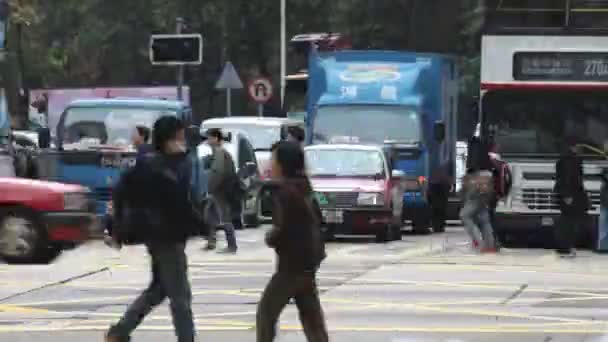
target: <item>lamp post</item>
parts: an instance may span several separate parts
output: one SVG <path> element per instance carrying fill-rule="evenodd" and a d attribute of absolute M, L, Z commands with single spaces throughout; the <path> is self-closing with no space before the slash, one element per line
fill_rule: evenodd
<path fill-rule="evenodd" d="M 284 100 L 286 84 L 286 21 L 286 0 L 280 0 L 280 14 L 281 18 L 280 23 L 280 40 L 281 38 L 280 47 L 280 84 L 280 97 L 281 109 L 284 105 Z"/>
<path fill-rule="evenodd" d="M 9 7 L 7 0 L 0 0 L 0 61 L 4 56 L 3 50 L 5 49 L 6 44 L 8 27 Z"/>

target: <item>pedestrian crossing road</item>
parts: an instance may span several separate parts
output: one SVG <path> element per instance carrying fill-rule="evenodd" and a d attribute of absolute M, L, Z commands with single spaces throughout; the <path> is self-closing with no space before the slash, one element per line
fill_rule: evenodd
<path fill-rule="evenodd" d="M 333 341 L 438 341 L 608 341 L 608 299 L 607 274 L 608 258 L 583 251 L 578 258 L 570 260 L 558 259 L 549 250 L 507 249 L 496 255 L 477 255 L 470 250 L 462 228 L 453 227 L 443 234 L 418 236 L 405 233 L 402 241 L 378 244 L 371 239 L 346 239 L 327 245 L 328 257 L 319 274 L 322 301 Z M 105 329 L 119 318 L 126 307 L 147 284 L 149 277 L 149 264 L 143 247 L 130 247 L 115 251 L 96 241 L 64 255 L 52 265 L 22 266 L 0 265 L 0 341 L 88 341 L 101 340 Z M 204 241 L 192 241 L 188 246 L 189 268 L 194 301 L 193 308 L 201 341 L 255 341 L 255 316 L 257 301 L 273 269 L 274 253 L 263 244 L 264 229 L 238 231 L 240 248 L 237 255 L 225 255 L 203 251 Z M 134 336 L 134 341 L 165 341 L 174 339 L 168 305 L 162 305 L 148 318 Z M 304 341 L 295 309 L 290 305 L 281 317 L 279 341 Z"/>

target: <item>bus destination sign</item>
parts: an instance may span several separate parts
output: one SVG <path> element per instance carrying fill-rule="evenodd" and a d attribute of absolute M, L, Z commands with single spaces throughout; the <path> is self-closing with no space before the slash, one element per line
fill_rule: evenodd
<path fill-rule="evenodd" d="M 595 82 L 608 82 L 608 53 L 604 52 L 519 52 L 514 54 L 513 67 L 513 76 L 515 80 L 524 81 L 572 81 Z"/>

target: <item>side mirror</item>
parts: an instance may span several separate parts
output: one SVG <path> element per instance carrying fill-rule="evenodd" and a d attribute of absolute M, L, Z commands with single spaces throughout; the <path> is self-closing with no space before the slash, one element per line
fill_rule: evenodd
<path fill-rule="evenodd" d="M 192 148 L 197 146 L 202 142 L 202 138 L 200 134 L 200 128 L 197 126 L 192 125 L 186 128 L 186 139 L 188 146 Z"/>
<path fill-rule="evenodd" d="M 228 133 L 223 133 L 223 140 L 226 142 L 230 142 L 228 143 L 232 142 L 232 132 L 226 132 Z"/>
<path fill-rule="evenodd" d="M 406 175 L 404 171 L 396 169 L 394 169 L 393 171 L 392 169 L 391 176 L 392 178 L 397 179 L 405 177 Z"/>
<path fill-rule="evenodd" d="M 441 121 L 436 121 L 433 128 L 434 133 L 434 137 L 437 142 L 443 142 L 445 139 L 446 134 L 446 130 L 445 123 Z"/>
<path fill-rule="evenodd" d="M 48 148 L 50 147 L 51 139 L 51 135 L 50 130 L 51 129 L 44 127 L 38 129 L 38 143 L 39 147 L 43 149 Z"/>
<path fill-rule="evenodd" d="M 245 168 L 247 177 L 251 177 L 255 175 L 256 174 L 258 169 L 256 164 L 253 162 L 248 162 L 245 164 Z"/>

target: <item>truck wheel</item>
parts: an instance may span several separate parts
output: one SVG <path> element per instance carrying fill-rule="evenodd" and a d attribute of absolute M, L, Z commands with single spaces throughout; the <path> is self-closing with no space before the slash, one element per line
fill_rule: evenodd
<path fill-rule="evenodd" d="M 251 214 L 243 214 L 243 219 L 242 217 L 243 224 L 245 227 L 252 228 L 257 228 L 260 226 L 259 205 L 259 201 L 260 200 L 256 201 L 256 209 L 255 213 Z"/>
<path fill-rule="evenodd" d="M 423 219 L 418 218 L 417 220 L 416 218 L 412 221 L 412 225 L 414 233 L 418 234 L 422 234 L 427 235 L 425 234 L 430 234 L 431 232 L 428 221 Z"/>
<path fill-rule="evenodd" d="M 392 241 L 401 241 L 402 237 L 401 226 L 399 225 L 391 225 L 392 235 Z"/>
<path fill-rule="evenodd" d="M 436 233 L 441 233 L 445 232 L 446 223 L 445 220 L 437 219 L 432 219 L 433 232 Z"/>
<path fill-rule="evenodd" d="M 322 233 L 322 237 L 325 242 L 332 242 L 336 241 L 335 233 L 333 228 L 329 226 L 322 226 L 321 229 Z"/>
<path fill-rule="evenodd" d="M 390 226 L 387 226 L 385 227 L 377 233 L 375 239 L 377 243 L 386 243 L 390 241 L 391 241 L 391 230 Z"/>
<path fill-rule="evenodd" d="M 15 209 L 2 210 L 0 217 L 0 257 L 10 264 L 15 264 L 50 263 L 60 254 L 61 250 L 57 247 L 50 247 L 46 233 L 34 214 L 26 210 L 17 208 Z"/>

